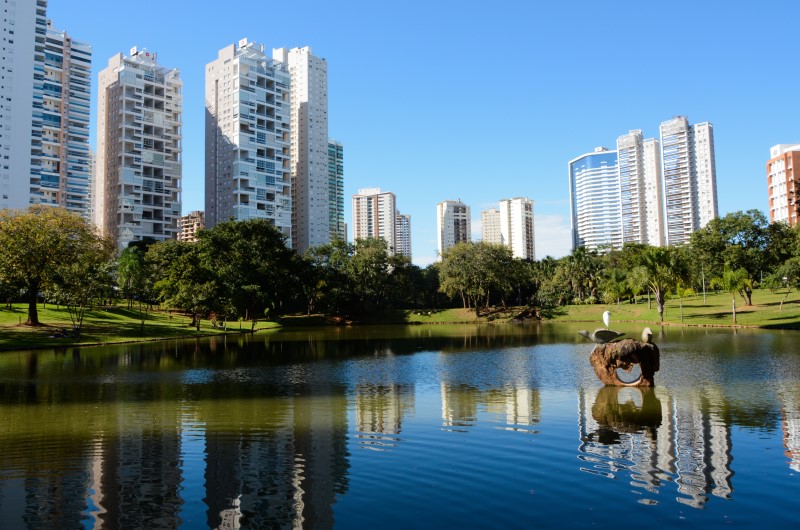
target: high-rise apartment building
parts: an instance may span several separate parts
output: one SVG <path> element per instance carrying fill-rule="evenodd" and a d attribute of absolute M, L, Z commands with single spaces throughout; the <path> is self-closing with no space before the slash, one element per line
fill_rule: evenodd
<path fill-rule="evenodd" d="M 794 166 L 800 168 L 800 144 L 779 144 L 770 148 L 770 158 L 766 165 L 767 177 L 770 222 L 783 222 L 794 227 L 798 222 L 798 214 L 800 210 L 800 199 L 796 198 L 796 192 L 800 190 L 800 184 L 793 171 Z"/>
<path fill-rule="evenodd" d="M 263 45 L 242 39 L 237 45 L 232 44 L 219 51 L 218 58 L 206 66 L 205 183 L 205 214 L 207 227 L 212 228 L 218 223 L 230 220 L 268 219 L 283 233 L 291 245 L 290 134 L 290 77 L 286 65 L 265 55 Z"/>
<path fill-rule="evenodd" d="M 535 260 L 534 222 L 533 201 L 526 198 L 514 198 L 512 199 L 504 199 L 499 202 L 499 214 L 501 238 L 502 244 L 510 248 L 514 258 L 529 260 Z"/>
<path fill-rule="evenodd" d="M 177 237 L 178 241 L 195 242 L 197 241 L 197 235 L 198 231 L 205 228 L 205 220 L 203 211 L 193 211 L 188 214 L 179 218 L 178 221 L 178 232 Z"/>
<path fill-rule="evenodd" d="M 292 208 L 291 218 L 293 247 L 301 253 L 310 248 L 328 243 L 331 238 L 329 201 L 327 64 L 326 60 L 313 55 L 310 47 L 289 49 L 281 48 L 273 49 L 273 59 L 287 65 L 291 80 L 290 91 L 291 125 L 290 129 L 291 147 L 291 186 Z"/>
<path fill-rule="evenodd" d="M 343 145 L 339 142 L 335 140 L 329 140 L 328 145 L 328 203 L 330 235 L 330 241 L 338 240 L 343 241 L 347 241 L 347 234 L 346 225 L 344 219 L 344 197 L 343 174 Z"/>
<path fill-rule="evenodd" d="M 46 17 L 47 0 L 31 0 L 23 1 L 5 0 L 2 24 L 3 51 L 0 55 L 0 181 L 0 208 L 22 209 L 37 203 L 61 206 L 88 219 L 90 210 L 89 106 L 91 78 L 91 46 L 75 41 L 64 32 L 53 29 Z"/>
<path fill-rule="evenodd" d="M 458 243 L 471 241 L 471 230 L 470 207 L 459 200 L 455 201 L 449 200 L 437 204 L 437 224 L 438 246 L 438 256 L 440 261 L 444 252 Z"/>
<path fill-rule="evenodd" d="M 0 208 L 24 209 L 33 201 L 32 193 L 39 190 L 41 151 L 44 65 L 44 52 L 47 29 L 46 0 L 3 0 L 2 31 L 3 49 L 0 55 L 0 143 Z"/>
<path fill-rule="evenodd" d="M 395 230 L 396 248 L 396 254 L 408 257 L 410 261 L 412 257 L 411 248 L 411 223 L 409 214 L 402 214 L 398 211 L 396 214 L 396 226 Z"/>
<path fill-rule="evenodd" d="M 657 139 L 644 139 L 642 145 L 643 164 L 644 174 L 644 202 L 646 239 L 640 242 L 653 246 L 664 246 L 664 241 L 663 183 L 661 166 L 660 145 Z"/>
<path fill-rule="evenodd" d="M 481 213 L 481 227 L 482 241 L 486 243 L 497 244 L 503 244 L 500 225 L 500 211 L 494 207 L 493 209 L 483 210 Z"/>
<path fill-rule="evenodd" d="M 644 139 L 641 130 L 633 130 L 617 139 L 618 166 L 620 197 L 620 207 L 622 238 L 622 243 L 645 243 L 655 246 L 663 245 L 662 232 L 661 228 L 663 221 L 661 194 L 662 187 L 659 146 L 658 141 L 654 139 Z"/>
<path fill-rule="evenodd" d="M 99 73 L 96 179 L 92 196 L 94 221 L 104 235 L 112 237 L 121 249 L 132 241 L 148 239 L 160 240 L 175 239 L 177 234 L 177 220 L 181 213 L 181 189 L 182 83 L 178 70 L 159 65 L 156 54 L 145 49 L 132 48 L 128 57 L 118 53 L 110 59 L 107 67 Z"/>
<path fill-rule="evenodd" d="M 31 201 L 61 206 L 90 220 L 91 156 L 89 142 L 91 68 L 91 46 L 73 39 L 63 31 L 51 29 L 49 20 L 44 52 L 44 78 L 42 84 L 42 119 L 40 172 L 37 188 L 35 179 L 31 179 Z"/>
<path fill-rule="evenodd" d="M 645 196 L 644 191 L 644 173 L 643 138 L 641 130 L 633 130 L 628 133 L 617 138 L 617 163 L 619 179 L 621 224 L 622 236 L 623 243 L 634 242 L 638 243 L 646 240 Z"/>
<path fill-rule="evenodd" d="M 571 204 L 571 228 L 574 248 L 583 246 L 590 250 L 596 250 L 603 247 L 622 248 L 622 224 L 621 219 L 619 173 L 617 163 L 617 151 L 611 151 L 603 147 L 598 147 L 591 153 L 587 153 L 569 161 L 568 168 Z"/>
<path fill-rule="evenodd" d="M 359 190 L 352 198 L 353 232 L 354 239 L 381 238 L 386 241 L 389 252 L 395 254 L 397 247 L 396 230 L 397 226 L 396 217 L 397 213 L 396 202 L 396 197 L 394 193 L 381 191 L 380 188 L 365 188 Z"/>
<path fill-rule="evenodd" d="M 679 116 L 661 123 L 660 127 L 665 215 L 665 240 L 667 244 L 672 245 L 688 242 L 691 233 L 703 227 L 712 219 L 718 217 L 717 206 L 713 132 L 711 123 L 702 123 L 690 126 L 686 117 Z"/>

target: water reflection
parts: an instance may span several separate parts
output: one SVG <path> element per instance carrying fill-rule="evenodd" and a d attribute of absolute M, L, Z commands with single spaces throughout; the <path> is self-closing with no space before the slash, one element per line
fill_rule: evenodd
<path fill-rule="evenodd" d="M 713 387 L 688 393 L 673 394 L 662 388 L 650 389 L 605 387 L 596 392 L 593 399 L 582 390 L 580 394 L 580 458 L 585 464 L 583 471 L 611 478 L 628 475 L 632 485 L 655 495 L 667 482 L 675 482 L 678 494 L 676 501 L 698 508 L 708 501 L 708 495 L 729 499 L 733 491 L 731 480 L 733 476 L 730 427 L 709 404 L 725 402 L 719 390 Z M 642 503 L 657 503 L 654 498 L 643 498 Z"/>
<path fill-rule="evenodd" d="M 357 517 L 382 517 L 387 527 L 400 527 L 419 504 L 436 506 L 431 520 L 458 521 L 457 498 L 522 522 L 533 502 L 540 513 L 561 502 L 589 504 L 593 499 L 572 491 L 576 474 L 585 480 L 587 491 L 606 490 L 618 500 L 634 498 L 649 509 L 708 508 L 716 499 L 734 504 L 748 491 L 792 491 L 789 473 L 765 486 L 742 470 L 735 433 L 746 428 L 776 447 L 771 463 L 784 471 L 800 472 L 800 377 L 796 354 L 784 349 L 780 336 L 741 333 L 734 338 L 704 332 L 700 341 L 683 331 L 685 343 L 664 341 L 656 389 L 599 388 L 583 344 L 575 345 L 540 327 L 464 331 L 456 327 L 436 337 L 430 328 L 416 326 L 399 338 L 397 329 L 338 331 L 328 337 L 307 332 L 132 346 L 122 348 L 3 354 L 0 360 L 0 520 L 9 528 L 299 528 L 362 527 L 369 522 Z M 614 517 L 613 508 L 596 505 L 592 511 Z M 461 521 L 491 527 L 495 520 Z M 554 492 L 543 501 L 529 492 Z M 754 501 L 747 499 L 739 510 L 752 509 Z"/>
<path fill-rule="evenodd" d="M 403 418 L 407 414 L 414 412 L 415 402 L 413 386 L 396 384 L 388 385 L 380 385 L 369 383 L 361 383 L 356 386 L 355 393 L 355 410 L 357 437 L 364 448 L 381 451 L 390 449 L 396 446 L 401 440 L 399 436 L 402 431 Z"/>

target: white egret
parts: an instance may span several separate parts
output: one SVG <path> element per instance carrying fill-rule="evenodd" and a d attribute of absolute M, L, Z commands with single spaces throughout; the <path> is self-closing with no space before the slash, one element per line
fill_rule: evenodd
<path fill-rule="evenodd" d="M 610 321 L 611 315 L 610 311 L 604 311 L 602 317 L 607 330 L 608 329 L 610 325 Z"/>

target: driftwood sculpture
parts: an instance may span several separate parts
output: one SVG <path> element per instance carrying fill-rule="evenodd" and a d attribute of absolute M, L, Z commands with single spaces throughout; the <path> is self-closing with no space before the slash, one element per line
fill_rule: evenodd
<path fill-rule="evenodd" d="M 659 369 L 660 354 L 657 346 L 651 343 L 637 341 L 633 339 L 625 339 L 620 341 L 603 344 L 596 344 L 590 356 L 590 361 L 598 377 L 605 385 L 616 386 L 654 387 L 654 375 Z M 641 372 L 638 378 L 628 381 L 624 381 L 619 377 L 618 369 L 629 373 L 638 365 Z"/>

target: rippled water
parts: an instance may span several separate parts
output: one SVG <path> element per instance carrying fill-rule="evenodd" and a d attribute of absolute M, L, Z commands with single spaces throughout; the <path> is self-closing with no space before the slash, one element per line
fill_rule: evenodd
<path fill-rule="evenodd" d="M 340 328 L 93 349 L 0 353 L 0 528 L 452 528 L 594 527 L 657 525 L 661 527 L 800 526 L 800 358 L 799 333 L 665 328 L 654 337 L 662 352 L 655 390 L 603 388 L 587 362 L 591 346 L 578 337 L 574 325 L 491 325 Z"/>

